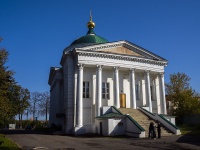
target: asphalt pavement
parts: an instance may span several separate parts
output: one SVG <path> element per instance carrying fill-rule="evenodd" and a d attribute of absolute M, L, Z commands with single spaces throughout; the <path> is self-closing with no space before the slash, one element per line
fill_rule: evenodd
<path fill-rule="evenodd" d="M 160 139 L 141 138 L 143 139 L 128 137 L 122 137 L 124 136 L 116 137 L 103 137 L 90 134 L 91 135 L 79 136 L 68 136 L 49 134 L 40 133 L 35 131 L 30 130 L 0 130 L 0 133 L 4 134 L 10 139 L 21 147 L 22 149 L 27 150 L 40 149 L 40 150 L 44 149 L 53 150 L 134 150 L 132 149 L 139 150 L 195 150 L 200 150 L 200 137 L 195 137 L 187 135 L 181 136 L 175 136 L 175 135 L 168 137 L 163 137 Z"/>

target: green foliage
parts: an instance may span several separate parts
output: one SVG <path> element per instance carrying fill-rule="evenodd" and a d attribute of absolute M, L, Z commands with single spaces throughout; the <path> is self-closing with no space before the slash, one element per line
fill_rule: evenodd
<path fill-rule="evenodd" d="M 187 135 L 185 134 L 189 135 L 196 136 L 200 137 L 200 124 L 194 125 L 190 126 L 192 125 L 188 125 L 185 124 L 181 125 L 179 127 L 181 131 L 182 136 L 183 135 Z"/>
<path fill-rule="evenodd" d="M 20 123 L 19 120 L 16 120 L 15 122 L 18 127 L 21 122 L 22 128 L 24 128 L 28 125 L 30 125 L 32 127 L 36 126 L 36 130 L 38 128 L 42 128 L 47 127 L 48 123 L 49 122 L 44 121 L 36 120 L 38 121 L 34 120 L 22 120 Z"/>
<path fill-rule="evenodd" d="M 0 143 L 0 149 L 3 150 L 21 150 L 18 146 L 7 138 L 4 136 L 6 135 L 0 134 L 0 141 L 1 145 Z"/>
<path fill-rule="evenodd" d="M 14 72 L 10 70 L 9 71 L 7 66 L 5 66 L 6 62 L 7 62 L 9 53 L 4 49 L 0 49 L 0 105 L 0 126 L 3 126 L 5 122 L 8 122 L 10 118 L 12 118 L 15 114 L 12 110 L 12 106 L 13 106 L 10 98 L 12 94 L 12 92 L 10 90 L 12 86 L 16 84 L 13 77 Z"/>
<path fill-rule="evenodd" d="M 166 91 L 169 99 L 172 103 L 172 114 L 177 116 L 180 117 L 187 115 L 197 114 L 200 113 L 200 103 L 198 99 L 198 97 L 194 90 L 190 87 L 190 77 L 189 77 L 184 73 L 179 73 L 170 75 L 170 82 L 166 84 Z"/>
<path fill-rule="evenodd" d="M 28 89 L 25 89 L 18 85 L 17 84 L 13 76 L 14 74 L 14 72 L 13 71 L 8 69 L 8 65 L 7 67 L 6 64 L 8 60 L 9 52 L 4 49 L 0 49 L 0 128 L 7 125 L 10 121 L 12 121 L 15 115 L 23 113 L 23 112 L 28 106 L 29 105 L 28 100 L 30 96 Z M 2 38 L 0 38 L 0 43 L 2 40 Z"/>

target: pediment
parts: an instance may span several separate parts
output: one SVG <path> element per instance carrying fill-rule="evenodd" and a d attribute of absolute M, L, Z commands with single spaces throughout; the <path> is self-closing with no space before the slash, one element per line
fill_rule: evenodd
<path fill-rule="evenodd" d="M 145 57 L 140 54 L 136 52 L 134 52 L 134 51 L 122 46 L 121 47 L 117 47 L 109 49 L 99 50 L 99 52 L 103 52 L 116 54 L 131 55 L 132 56 L 143 57 Z"/>
<path fill-rule="evenodd" d="M 76 51 L 79 50 L 83 52 L 83 51 L 91 53 L 98 53 L 96 54 L 102 53 L 112 55 L 112 54 L 116 56 L 123 55 L 123 57 L 137 57 L 142 59 L 146 59 L 156 61 L 162 61 L 165 63 L 167 63 L 167 60 L 151 52 L 150 51 L 143 48 L 137 45 L 127 41 L 119 41 L 115 42 L 107 43 L 102 44 L 90 45 L 78 48 L 76 48 Z"/>

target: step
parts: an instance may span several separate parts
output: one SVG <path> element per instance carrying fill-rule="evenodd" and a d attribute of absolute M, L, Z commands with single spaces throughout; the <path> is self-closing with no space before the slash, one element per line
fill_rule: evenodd
<path fill-rule="evenodd" d="M 138 109 L 126 108 L 120 108 L 119 110 L 124 114 L 128 114 L 146 130 L 145 135 L 147 137 L 148 137 L 149 127 L 150 122 L 152 122 L 156 123 L 155 121 L 144 114 L 139 110 Z M 169 132 L 169 131 L 162 127 L 161 128 L 161 136 L 168 136 L 173 135 L 173 134 Z"/>

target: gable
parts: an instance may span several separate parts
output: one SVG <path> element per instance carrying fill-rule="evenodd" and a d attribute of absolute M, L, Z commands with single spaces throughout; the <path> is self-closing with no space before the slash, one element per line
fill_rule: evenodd
<path fill-rule="evenodd" d="M 116 41 L 118 42 L 114 42 L 101 44 L 90 45 L 81 47 L 78 48 L 78 47 L 74 49 L 76 52 L 79 51 L 86 52 L 86 51 L 90 53 L 97 53 L 95 54 L 101 53 L 107 55 L 111 55 L 115 54 L 115 56 L 119 56 L 120 55 L 124 57 L 135 57 L 143 59 L 146 59 L 154 61 L 161 61 L 165 64 L 167 64 L 168 61 L 165 59 L 153 53 L 148 50 L 141 47 L 137 45 L 127 41 Z"/>
<path fill-rule="evenodd" d="M 114 48 L 101 50 L 98 52 L 104 52 L 118 54 L 128 55 L 140 57 L 145 57 L 143 56 L 142 55 L 131 50 L 127 48 L 123 47 L 116 47 Z"/>

